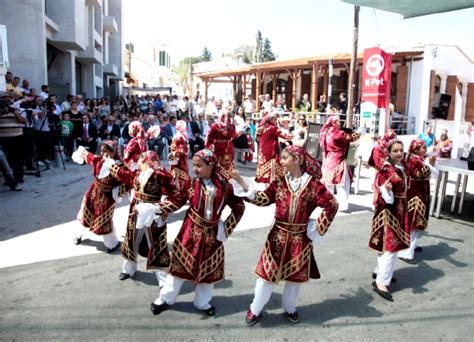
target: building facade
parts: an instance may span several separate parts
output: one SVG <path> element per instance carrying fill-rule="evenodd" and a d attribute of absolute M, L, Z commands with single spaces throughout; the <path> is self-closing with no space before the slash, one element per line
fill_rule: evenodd
<path fill-rule="evenodd" d="M 63 98 L 68 94 L 82 94 L 85 98 L 106 97 L 113 97 L 121 93 L 121 82 L 123 78 L 123 21 L 122 0 L 0 0 L 0 24 L 5 25 L 7 29 L 9 60 L 9 70 L 20 78 L 29 80 L 32 87 L 40 88 L 42 84 L 48 84 L 51 92 L 57 94 L 59 98 Z"/>

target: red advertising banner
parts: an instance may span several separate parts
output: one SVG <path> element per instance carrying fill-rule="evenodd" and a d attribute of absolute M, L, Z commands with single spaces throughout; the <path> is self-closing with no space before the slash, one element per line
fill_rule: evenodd
<path fill-rule="evenodd" d="M 378 108 L 388 108 L 390 102 L 391 80 L 391 66 L 392 58 L 391 54 L 387 53 L 378 47 L 364 49 L 364 57 L 362 81 L 362 101 L 373 103 Z"/>

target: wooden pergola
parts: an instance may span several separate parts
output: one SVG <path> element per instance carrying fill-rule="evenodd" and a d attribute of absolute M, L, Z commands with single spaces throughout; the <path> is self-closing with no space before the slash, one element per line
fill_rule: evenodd
<path fill-rule="evenodd" d="M 252 94 L 255 94 L 256 106 L 257 111 L 261 110 L 259 98 L 264 92 L 262 88 L 265 81 L 268 77 L 272 82 L 272 90 L 271 94 L 272 99 L 276 99 L 277 91 L 277 81 L 282 74 L 289 74 L 288 82 L 291 78 L 291 83 L 288 85 L 291 90 L 291 102 L 287 95 L 287 105 L 291 104 L 291 108 L 295 108 L 297 104 L 297 83 L 299 78 L 310 73 L 311 77 L 311 82 L 309 91 L 310 95 L 310 101 L 314 106 L 317 102 L 319 94 L 328 94 L 329 76 L 329 64 L 331 59 L 334 70 L 341 69 L 348 71 L 351 58 L 351 54 L 341 54 L 337 55 L 327 55 L 288 60 L 259 63 L 236 69 L 200 73 L 195 75 L 201 79 L 204 84 L 204 98 L 208 99 L 208 89 L 211 83 L 228 82 L 232 82 L 234 99 L 237 99 L 239 93 L 246 94 L 248 84 L 252 84 Z M 392 53 L 392 63 L 399 63 L 403 65 L 412 60 L 418 60 L 422 57 L 423 51 L 404 51 Z M 363 65 L 363 54 L 359 53 L 357 60 L 358 69 Z M 358 83 L 355 88 L 359 89 Z M 345 92 L 348 85 L 346 84 Z"/>

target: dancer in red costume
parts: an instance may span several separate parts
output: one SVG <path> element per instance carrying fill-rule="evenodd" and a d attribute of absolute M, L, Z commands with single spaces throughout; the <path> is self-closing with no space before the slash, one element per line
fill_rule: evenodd
<path fill-rule="evenodd" d="M 383 138 L 378 141 L 373 148 L 370 156 L 368 161 L 368 165 L 375 168 L 377 171 L 381 169 L 385 162 L 387 158 L 388 154 L 387 148 L 388 144 L 391 140 L 396 139 L 396 134 L 394 130 L 389 130 L 384 134 Z"/>
<path fill-rule="evenodd" d="M 132 170 L 137 170 L 138 168 L 137 164 L 140 154 L 147 150 L 146 134 L 142 125 L 139 121 L 132 121 L 129 125 L 129 134 L 132 138 L 129 142 L 125 148 L 124 155 L 124 162 L 127 167 Z"/>
<path fill-rule="evenodd" d="M 250 326 L 258 322 L 260 313 L 272 294 L 274 286 L 281 281 L 285 281 L 282 303 L 286 316 L 292 323 L 296 323 L 300 320 L 296 308 L 296 302 L 301 284 L 312 278 L 317 280 L 320 276 L 313 253 L 313 241 L 326 233 L 337 212 L 338 206 L 336 199 L 320 181 L 321 174 L 319 164 L 300 147 L 296 146 L 288 146 L 282 152 L 280 162 L 285 173 L 282 177 L 272 182 L 265 191 L 256 191 L 258 185 L 242 178 L 236 170 L 232 172 L 234 189 L 237 195 L 246 197 L 249 202 L 259 206 L 266 206 L 275 203 L 276 207 L 275 220 L 268 235 L 255 272 L 258 277 L 255 289 L 255 295 L 246 316 L 245 323 Z M 322 207 L 323 211 L 317 219 L 310 218 L 313 212 L 318 207 Z"/>
<path fill-rule="evenodd" d="M 424 231 L 427 228 L 429 215 L 430 189 L 430 178 L 432 174 L 437 176 L 437 170 L 429 163 L 425 159 L 427 149 L 424 140 L 419 139 L 411 141 L 409 148 L 406 165 L 406 172 L 408 179 L 407 201 L 408 205 L 408 222 L 410 229 L 410 248 L 398 252 L 398 257 L 402 260 L 410 264 L 415 264 L 414 255 L 416 251 L 421 251 L 421 247 L 417 247 L 418 235 L 420 231 Z M 435 163 L 436 157 L 430 159 L 430 163 Z"/>
<path fill-rule="evenodd" d="M 278 137 L 288 140 L 292 140 L 292 135 L 284 134 L 277 126 L 278 115 L 275 111 L 271 113 L 266 114 L 259 124 L 256 132 L 259 152 L 257 169 L 255 181 L 261 183 L 270 183 L 283 175 L 283 172 L 279 163 L 280 154 Z"/>
<path fill-rule="evenodd" d="M 158 203 L 163 195 L 172 197 L 179 195 L 170 173 L 160 166 L 157 154 L 153 151 L 148 151 L 140 154 L 137 162 L 138 170 L 134 171 L 116 164 L 111 167 L 111 175 L 132 190 L 126 234 L 122 248 L 122 255 L 125 259 L 119 279 L 124 280 L 134 276 L 137 269 L 137 265 L 139 250 L 141 255 L 147 257 L 147 269 L 151 269 L 155 273 L 158 283 L 162 285 L 167 274 L 170 258 L 167 246 L 167 238 L 166 223 L 159 218 L 155 219 L 154 207 L 153 203 Z M 143 239 L 147 248 L 143 251 L 141 247 Z"/>
<path fill-rule="evenodd" d="M 352 177 L 347 160 L 347 154 L 349 149 L 350 143 L 359 139 L 359 133 L 347 133 L 340 128 L 340 122 L 338 116 L 331 116 L 324 124 L 320 132 L 320 145 L 323 150 L 323 161 L 322 166 L 323 182 L 333 193 L 337 191 L 337 199 L 339 203 L 339 209 L 342 211 L 348 210 L 348 202 L 350 189 L 350 185 L 352 181 Z"/>
<path fill-rule="evenodd" d="M 217 120 L 210 128 L 206 141 L 205 147 L 213 151 L 220 165 L 226 172 L 226 178 L 231 177 L 227 175 L 234 167 L 234 150 L 233 141 L 238 135 L 236 131 L 235 125 L 231 123 L 228 111 L 222 111 L 218 116 Z"/>
<path fill-rule="evenodd" d="M 189 200 L 189 206 L 181 228 L 173 244 L 172 258 L 168 276 L 159 296 L 151 306 L 151 310 L 156 316 L 175 302 L 184 281 L 191 281 L 196 284 L 194 306 L 208 316 L 215 316 L 215 308 L 209 303 L 212 299 L 214 283 L 224 280 L 224 247 L 223 243 L 232 233 L 243 214 L 245 209 L 243 201 L 234 195 L 232 187 L 221 175 L 216 156 L 209 149 L 204 149 L 197 152 L 193 158 L 193 169 L 197 177 L 192 182 L 186 193 L 181 193 L 181 197 L 169 197 L 158 206 L 157 213 L 165 216 L 177 210 Z M 231 209 L 231 213 L 224 222 L 221 219 L 222 210 L 228 205 Z"/>
<path fill-rule="evenodd" d="M 186 121 L 182 120 L 178 120 L 176 124 L 176 128 L 177 134 L 173 137 L 170 149 L 171 151 L 169 155 L 170 165 L 170 171 L 174 178 L 177 186 L 181 189 L 187 189 L 189 186 L 190 178 L 188 168 L 188 137 L 186 131 Z"/>
<path fill-rule="evenodd" d="M 248 144 L 248 148 L 249 147 L 247 152 L 245 152 L 245 162 L 252 162 L 253 160 L 253 154 L 255 151 L 255 147 L 252 135 L 251 134 L 251 130 L 248 126 L 246 129 L 246 136 Z"/>
<path fill-rule="evenodd" d="M 397 140 L 393 140 L 387 144 L 388 155 L 387 159 L 381 169 L 376 174 L 374 185 L 374 201 L 375 209 L 369 242 L 369 248 L 378 252 L 377 265 L 375 273 L 375 280 L 372 284 L 373 288 L 380 296 L 389 301 L 393 301 L 392 294 L 388 291 L 388 287 L 391 283 L 398 251 L 408 248 L 410 245 L 410 230 L 408 225 L 407 206 L 407 180 L 403 163 L 404 154 L 402 141 Z"/>
<path fill-rule="evenodd" d="M 116 163 L 119 158 L 116 153 L 116 142 L 108 140 L 100 145 L 100 156 L 95 155 L 87 151 L 83 146 L 79 146 L 76 152 L 73 153 L 72 159 L 79 164 L 88 163 L 93 169 L 94 181 L 90 186 L 84 196 L 81 207 L 77 217 L 80 223 L 95 234 L 102 236 L 108 253 L 111 253 L 116 250 L 119 244 L 112 221 L 115 207 L 115 202 L 118 197 L 118 188 L 119 184 L 110 174 L 110 166 Z M 73 242 L 77 245 L 82 243 L 83 229 L 81 233 Z"/>

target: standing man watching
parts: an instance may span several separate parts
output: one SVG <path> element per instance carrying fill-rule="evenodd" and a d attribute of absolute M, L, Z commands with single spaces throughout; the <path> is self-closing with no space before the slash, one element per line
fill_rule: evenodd
<path fill-rule="evenodd" d="M 19 111 L 12 107 L 13 95 L 9 92 L 0 92 L 0 144 L 6 157 L 13 170 L 13 175 L 16 183 L 23 183 L 23 165 L 24 161 L 23 152 L 23 127 L 26 122 L 26 119 L 20 115 Z"/>

